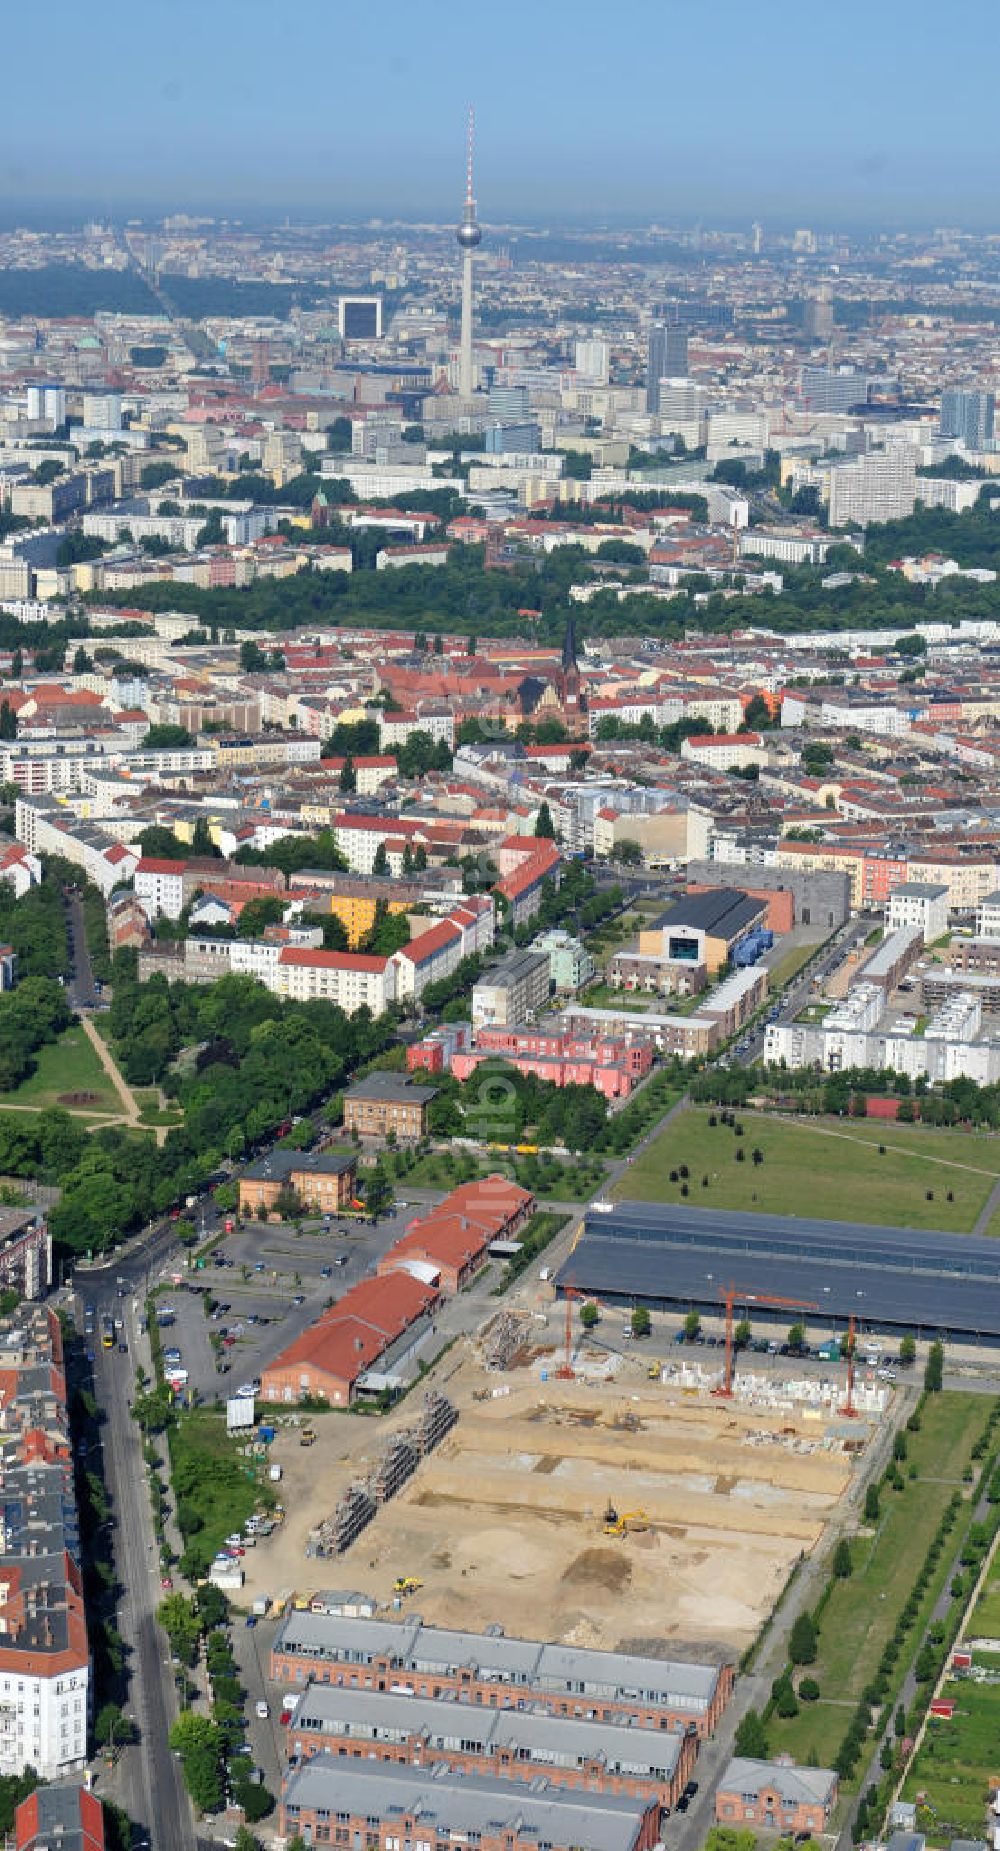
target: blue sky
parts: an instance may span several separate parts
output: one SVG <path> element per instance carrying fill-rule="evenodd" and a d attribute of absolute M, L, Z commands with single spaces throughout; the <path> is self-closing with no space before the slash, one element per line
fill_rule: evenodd
<path fill-rule="evenodd" d="M 555 223 L 593 218 L 821 223 L 990 223 L 1000 220 L 995 94 L 1000 13 L 995 1 L 841 0 L 834 6 L 782 0 L 505 0 L 421 0 L 90 0 L 4 8 L 3 57 L 7 78 L 0 132 L 0 209 L 8 220 L 19 203 L 74 200 L 94 210 L 225 208 L 330 216 L 439 217 L 457 210 L 462 191 L 464 110 L 473 101 L 478 118 L 478 189 L 481 217 Z"/>

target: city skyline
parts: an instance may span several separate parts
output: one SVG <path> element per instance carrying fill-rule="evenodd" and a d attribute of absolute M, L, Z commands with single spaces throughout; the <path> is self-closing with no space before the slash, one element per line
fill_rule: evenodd
<path fill-rule="evenodd" d="M 28 84 L 10 99 L 0 187 L 0 218 L 64 210 L 123 217 L 140 210 L 206 210 L 344 219 L 374 215 L 445 222 L 454 208 L 454 175 L 464 107 L 475 103 L 481 187 L 495 222 L 646 220 L 860 225 L 992 222 L 990 58 L 969 56 L 964 40 L 930 46 L 930 8 L 889 0 L 874 12 L 846 0 L 835 41 L 783 0 L 767 0 L 750 31 L 736 8 L 724 4 L 708 28 L 703 16 L 636 0 L 611 35 L 602 8 L 559 4 L 541 12 L 511 0 L 504 28 L 438 0 L 417 33 L 397 0 L 387 0 L 376 45 L 362 22 L 306 1 L 287 40 L 260 57 L 273 35 L 272 14 L 258 1 L 221 0 L 208 14 L 188 0 L 135 13 L 119 0 L 105 0 L 99 50 L 83 16 L 56 0 L 60 60 L 46 71 L 46 109 Z M 29 69 L 38 52 L 26 14 L 6 25 L 11 68 Z M 92 120 L 80 98 L 81 79 L 108 92 L 111 105 Z M 994 18 L 978 5 L 965 10 L 989 31 Z"/>

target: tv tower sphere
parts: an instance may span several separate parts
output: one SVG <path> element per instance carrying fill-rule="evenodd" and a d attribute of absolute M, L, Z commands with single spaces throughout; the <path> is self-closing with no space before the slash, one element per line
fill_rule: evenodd
<path fill-rule="evenodd" d="M 474 128 L 474 114 L 470 108 L 467 129 L 467 161 L 466 188 L 462 219 L 456 231 L 456 239 L 462 254 L 461 326 L 459 364 L 459 389 L 461 397 L 467 400 L 472 396 L 474 385 L 473 346 L 473 253 L 482 241 L 482 232 L 477 222 L 473 178 Z"/>

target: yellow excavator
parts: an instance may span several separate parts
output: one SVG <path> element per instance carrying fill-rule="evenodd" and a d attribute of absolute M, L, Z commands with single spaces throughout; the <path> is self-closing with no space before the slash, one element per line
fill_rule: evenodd
<path fill-rule="evenodd" d="M 395 1579 L 393 1590 L 396 1595 L 407 1595 L 418 1591 L 423 1585 L 422 1581 L 416 1578 L 408 1576 L 400 1576 Z"/>
<path fill-rule="evenodd" d="M 646 1531 L 649 1527 L 649 1520 L 647 1514 L 643 1509 L 619 1513 L 610 1500 L 604 1513 L 603 1526 L 605 1535 L 621 1537 Z"/>

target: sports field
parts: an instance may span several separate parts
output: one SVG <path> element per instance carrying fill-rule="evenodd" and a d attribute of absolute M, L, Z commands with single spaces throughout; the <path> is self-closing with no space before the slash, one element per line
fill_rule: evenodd
<path fill-rule="evenodd" d="M 679 1113 L 629 1168 L 614 1191 L 620 1198 L 789 1215 L 806 1214 L 834 1219 L 970 1232 L 1000 1172 L 1000 1140 L 988 1135 L 845 1119 L 789 1120 L 743 1110 L 734 1114 L 742 1135 L 722 1123 L 719 1109 L 692 1107 Z"/>

